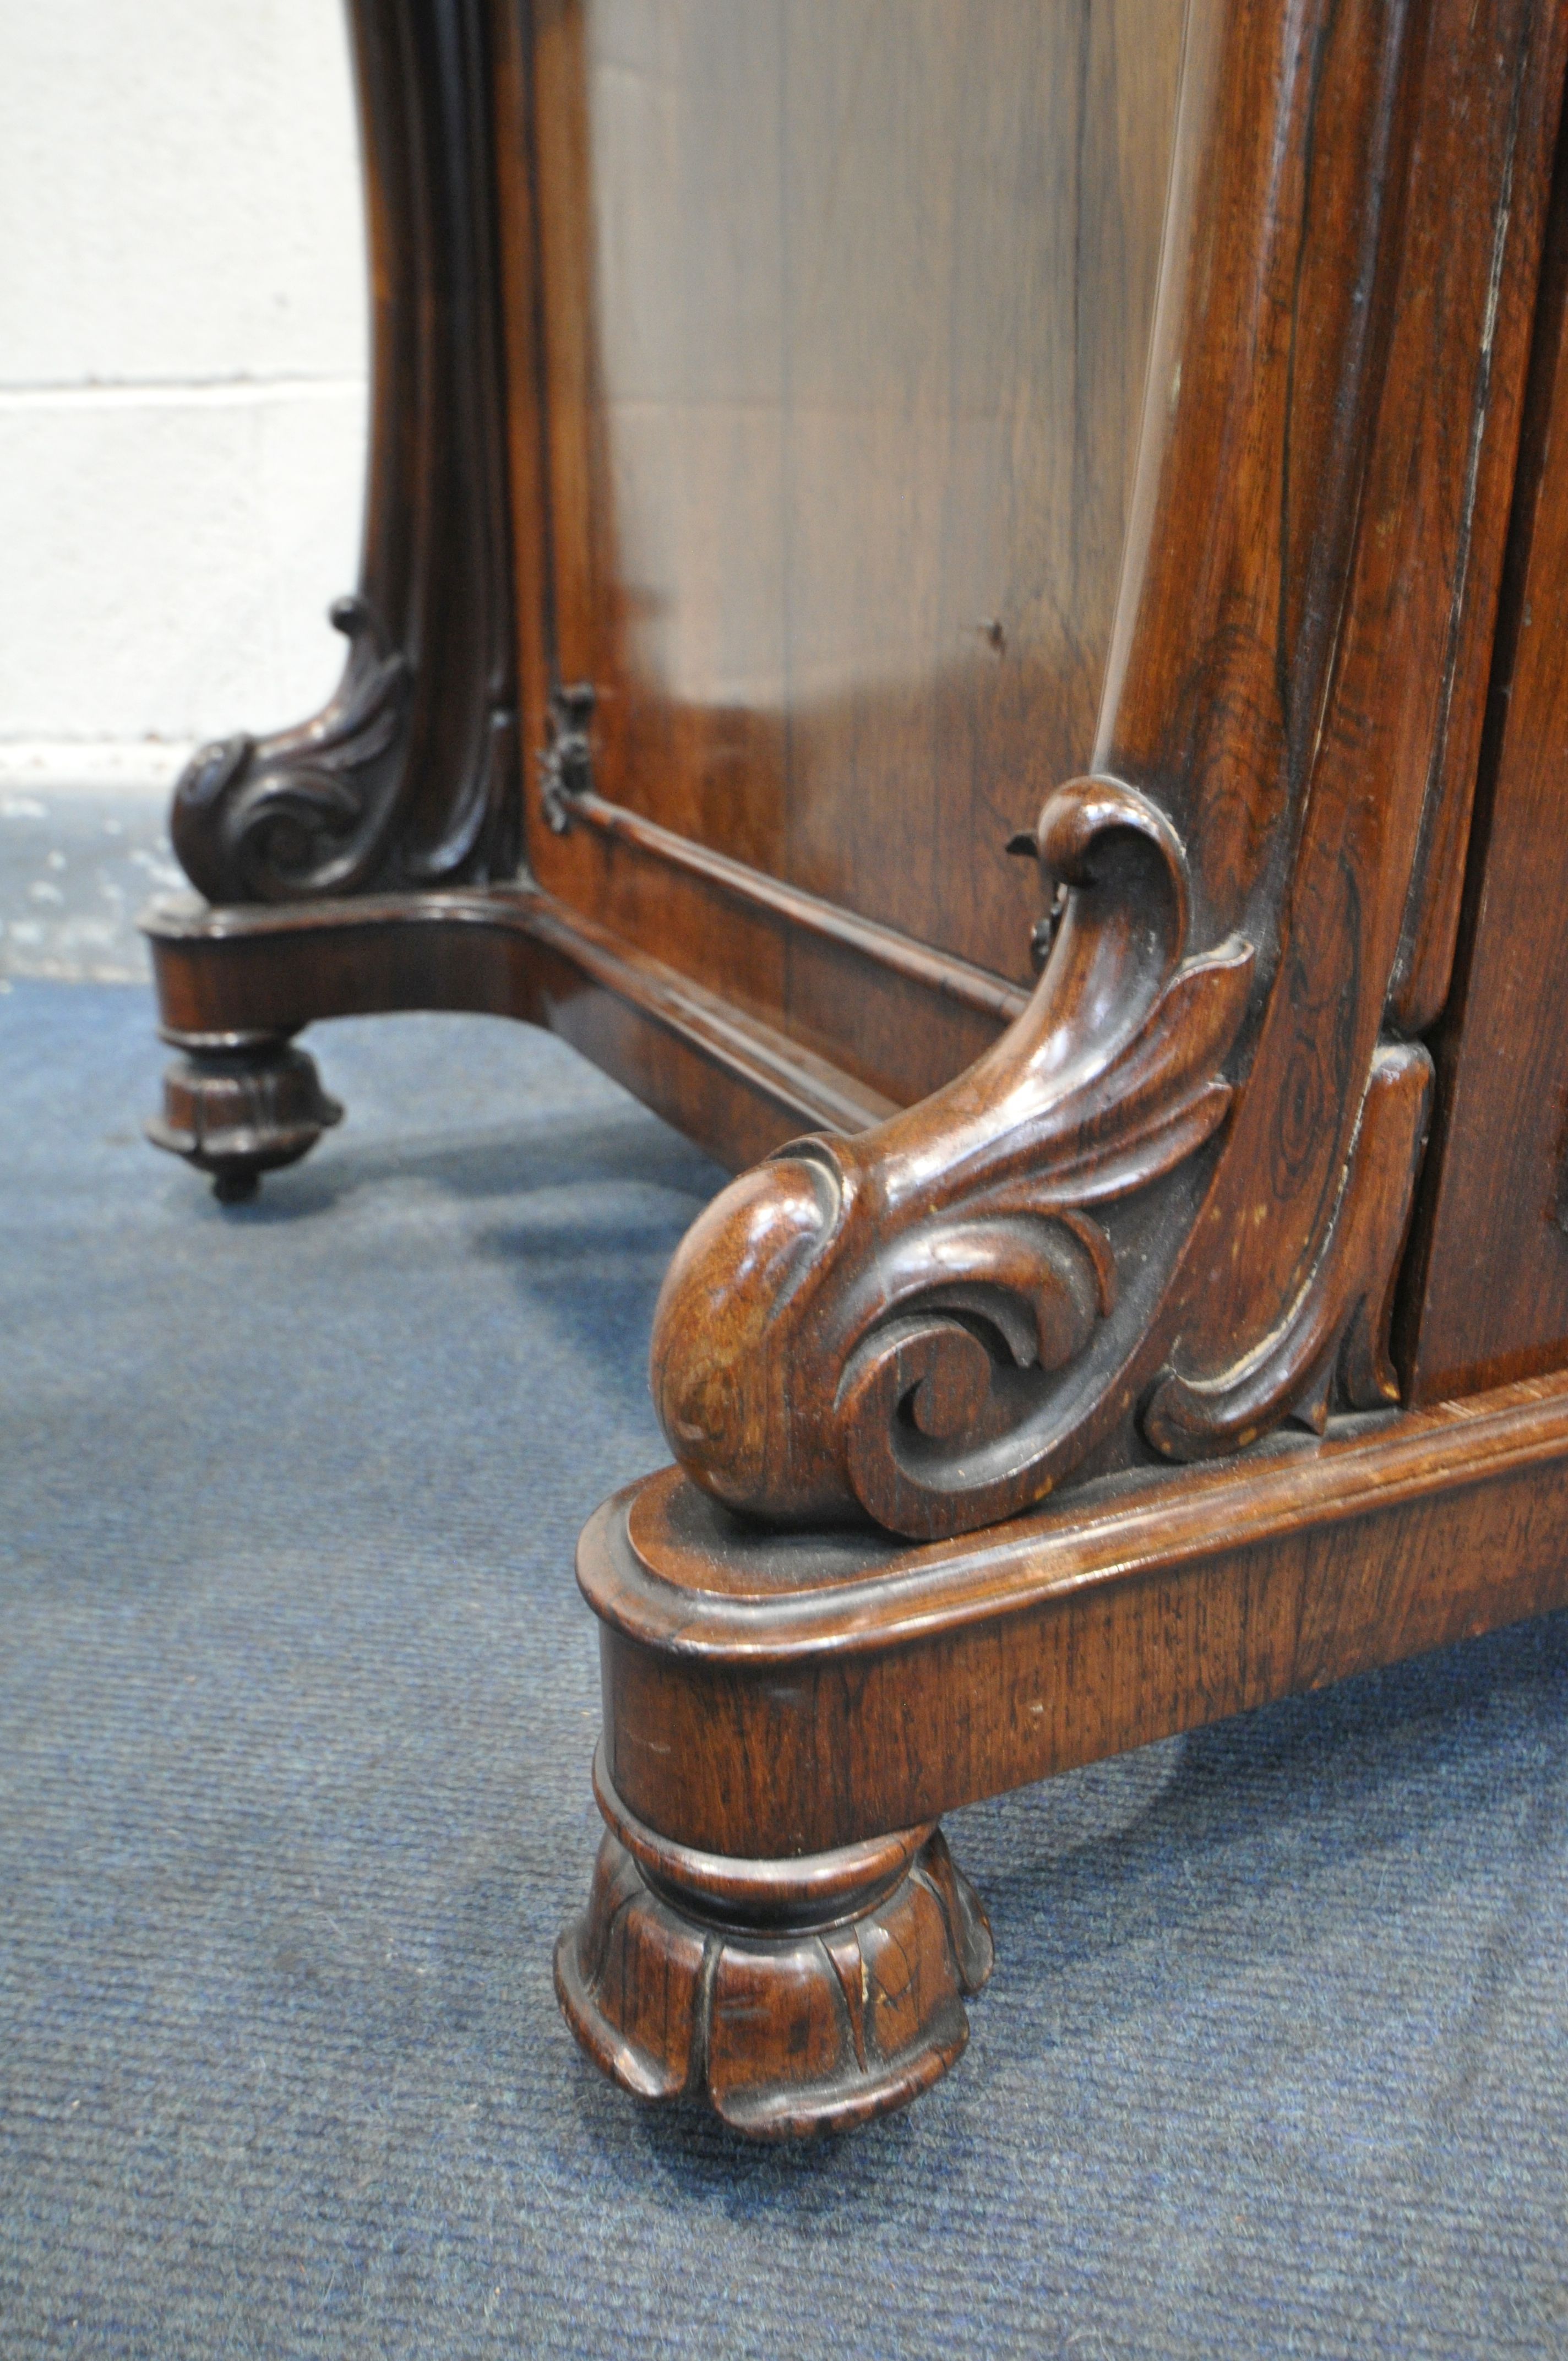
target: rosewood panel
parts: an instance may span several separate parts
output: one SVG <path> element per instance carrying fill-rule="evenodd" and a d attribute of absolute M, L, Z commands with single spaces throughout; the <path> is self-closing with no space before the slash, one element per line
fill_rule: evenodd
<path fill-rule="evenodd" d="M 548 0 L 535 11 L 543 317 L 559 678 L 594 683 L 593 781 L 601 794 L 709 847 L 980 965 L 1026 981 L 1036 886 L 1003 852 L 1055 782 L 1082 766 L 1094 733 L 1135 450 L 1174 115 L 1182 0 L 1101 0 L 1065 9 L 1018 0 L 916 0 L 901 9 L 751 0 Z M 750 995 L 819 1046 L 845 1027 L 843 964 L 709 909 L 707 981 Z M 573 833 L 531 854 L 547 885 L 651 942 L 666 923 L 658 878 Z M 925 1089 L 975 1054 L 950 1038 Z M 894 1097 L 899 1045 L 889 1033 L 882 1070 Z"/>

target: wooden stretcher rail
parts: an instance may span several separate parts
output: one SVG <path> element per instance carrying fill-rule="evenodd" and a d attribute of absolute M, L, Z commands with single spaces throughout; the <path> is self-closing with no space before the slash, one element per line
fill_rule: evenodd
<path fill-rule="evenodd" d="M 714 851 L 591 791 L 564 799 L 564 809 L 601 835 L 692 874 L 750 908 L 782 921 L 794 931 L 814 936 L 857 953 L 876 965 L 981 1015 L 1010 1024 L 1026 1006 L 1030 993 L 1002 977 Z"/>

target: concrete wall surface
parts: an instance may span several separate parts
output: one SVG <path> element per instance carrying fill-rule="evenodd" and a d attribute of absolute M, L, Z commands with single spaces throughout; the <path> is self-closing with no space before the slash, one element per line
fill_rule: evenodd
<path fill-rule="evenodd" d="M 324 608 L 356 579 L 366 415 L 367 315 L 356 141 L 345 20 L 331 0 L 0 0 L 0 788 L 89 778 L 105 790 L 166 777 L 190 741 L 244 726 L 263 730 L 304 718 L 331 690 L 343 657 Z"/>

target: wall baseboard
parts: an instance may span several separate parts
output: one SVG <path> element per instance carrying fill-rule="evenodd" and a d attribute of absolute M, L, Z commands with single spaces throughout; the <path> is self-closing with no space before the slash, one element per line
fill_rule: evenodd
<path fill-rule="evenodd" d="M 123 788 L 128 796 L 166 796 L 193 749 L 193 741 L 151 740 L 0 740 L 0 794 L 24 793 L 29 788 L 49 795 L 64 790 L 105 793 Z"/>

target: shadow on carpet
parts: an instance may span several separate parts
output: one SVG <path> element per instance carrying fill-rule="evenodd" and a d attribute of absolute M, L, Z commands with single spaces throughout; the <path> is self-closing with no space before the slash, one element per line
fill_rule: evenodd
<path fill-rule="evenodd" d="M 0 1700 L 0 2352 L 126 2356 L 597 2354 L 1549 2355 L 1566 2344 L 1568 1619 L 1550 1619 L 952 1816 L 948 1835 L 992 1908 L 999 1961 L 962 2064 L 911 2114 L 799 2154 L 751 2150 L 700 2117 L 639 2112 L 576 2056 L 550 1990 L 552 1938 L 585 1894 L 597 1829 L 587 1779 L 598 1708 L 594 1635 L 569 1572 L 576 1529 L 602 1495 L 663 1459 L 643 1368 L 652 1304 L 667 1255 L 719 1175 L 699 1155 L 553 1041 L 488 1019 L 411 1017 L 319 1027 L 312 1042 L 349 1116 L 310 1161 L 235 1210 L 139 1142 L 159 1062 L 148 998 L 135 988 L 20 984 L 2 998 L 5 1382 Z"/>

